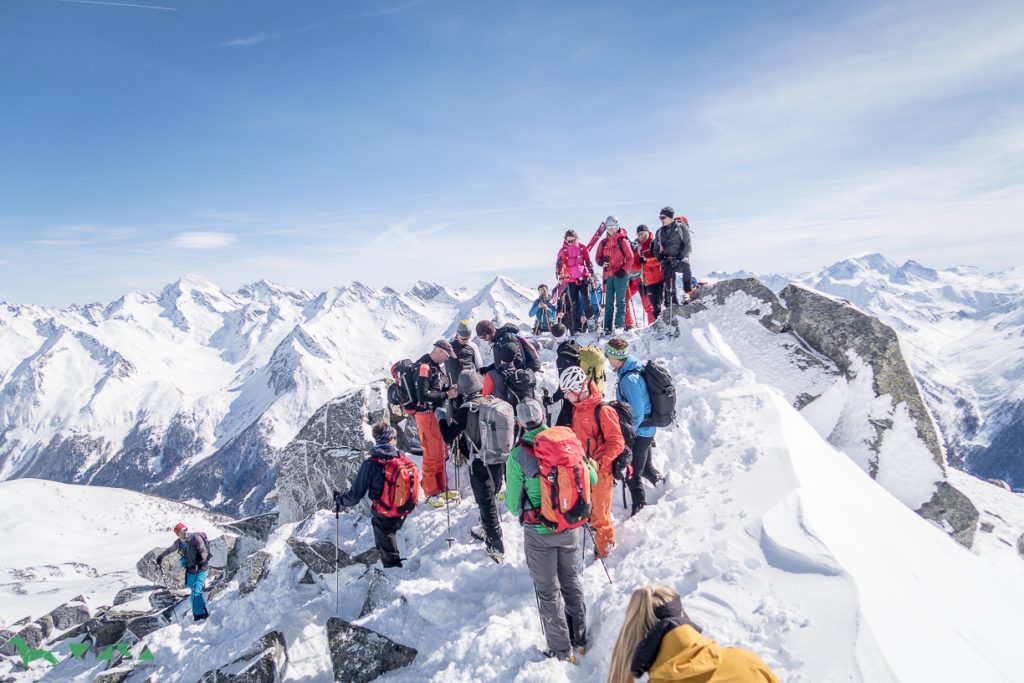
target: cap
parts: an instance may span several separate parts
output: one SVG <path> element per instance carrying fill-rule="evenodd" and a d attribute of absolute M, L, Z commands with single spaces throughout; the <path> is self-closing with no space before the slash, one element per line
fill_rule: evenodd
<path fill-rule="evenodd" d="M 516 418 L 518 422 L 528 429 L 532 429 L 537 427 L 544 423 L 544 410 L 540 402 L 532 398 L 527 398 L 519 402 L 516 408 Z"/>
<path fill-rule="evenodd" d="M 664 217 L 673 218 L 675 214 L 674 208 L 667 206 L 661 209 L 660 213 L 660 217 Z"/>
<path fill-rule="evenodd" d="M 476 328 L 476 333 L 478 337 L 494 335 L 496 332 L 496 328 L 493 322 L 489 320 L 484 320 L 477 323 Z"/>
<path fill-rule="evenodd" d="M 468 369 L 460 372 L 457 381 L 457 389 L 458 393 L 464 396 L 468 396 L 483 391 L 483 378 L 476 370 Z"/>
<path fill-rule="evenodd" d="M 433 347 L 441 349 L 448 353 L 449 357 L 453 359 L 457 357 L 450 343 L 447 340 L 441 339 L 434 342 Z"/>
<path fill-rule="evenodd" d="M 471 337 L 471 331 L 469 327 L 469 321 L 465 319 L 459 321 L 458 327 L 456 332 L 457 336 L 462 337 Z"/>

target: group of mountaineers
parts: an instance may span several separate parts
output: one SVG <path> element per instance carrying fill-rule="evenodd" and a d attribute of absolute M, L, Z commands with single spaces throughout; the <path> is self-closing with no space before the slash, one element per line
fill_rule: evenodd
<path fill-rule="evenodd" d="M 462 320 L 451 340 L 439 339 L 418 361 L 402 360 L 392 365 L 388 401 L 415 421 L 422 457 L 421 469 L 397 447 L 398 432 L 387 419 L 372 426 L 373 445 L 346 492 L 334 492 L 335 514 L 367 497 L 372 502 L 371 525 L 384 568 L 402 567 L 397 535 L 423 493 L 427 504 L 439 509 L 460 498 L 460 485 L 449 486 L 448 464 L 456 474 L 465 466 L 481 523 L 472 532 L 493 562 L 503 563 L 505 550 L 499 505 L 503 503 L 523 527 L 525 559 L 534 585 L 548 656 L 573 663 L 588 647 L 587 616 L 581 579 L 588 537 L 602 564 L 616 546 L 612 503 L 617 483 L 630 494 L 631 517 L 647 506 L 646 487 L 663 486 L 666 479 L 650 458 L 658 428 L 671 426 L 675 418 L 675 384 L 664 365 L 634 357 L 624 336 L 582 346 L 574 337 L 597 329 L 603 302 L 603 333 L 613 335 L 641 324 L 627 303 L 639 294 L 648 325 L 678 304 L 675 281 L 681 276 L 685 305 L 692 291 L 690 227 L 668 206 L 660 211 L 661 227 L 654 233 L 640 224 L 634 244 L 613 215 L 603 222 L 589 244 L 582 244 L 573 230 L 567 230 L 554 267 L 559 282 L 553 294 L 542 284 L 529 314 L 536 319 L 533 338 L 553 340 L 558 383 L 553 394 L 537 386 L 543 371 L 538 347 L 515 325 L 482 320 L 475 324 L 476 339 L 490 345 L 491 362 L 485 365 L 467 320 Z M 648 586 L 635 591 L 614 651 L 608 681 L 626 683 L 647 673 L 652 681 L 778 682 L 767 666 L 754 654 L 735 648 L 723 648 L 703 635 L 683 611 L 678 594 L 666 586 Z M 606 362 L 616 377 L 614 395 L 606 400 Z M 180 536 L 174 548 L 188 558 L 189 536 Z M 205 605 L 193 603 L 198 618 L 206 615 Z M 603 268 L 603 279 L 595 275 L 594 262 Z"/>

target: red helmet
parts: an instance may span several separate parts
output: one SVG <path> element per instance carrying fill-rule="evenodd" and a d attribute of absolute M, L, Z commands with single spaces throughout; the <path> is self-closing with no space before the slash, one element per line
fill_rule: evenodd
<path fill-rule="evenodd" d="M 183 523 L 178 523 L 174 528 L 174 532 L 176 535 L 180 535 L 181 530 L 187 530 L 187 526 Z"/>

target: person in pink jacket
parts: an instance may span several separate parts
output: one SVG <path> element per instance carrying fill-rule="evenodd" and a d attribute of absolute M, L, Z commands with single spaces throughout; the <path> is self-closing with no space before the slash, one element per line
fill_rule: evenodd
<path fill-rule="evenodd" d="M 570 324 L 571 329 L 574 334 L 579 332 L 585 327 L 587 319 L 593 317 L 593 311 L 590 301 L 590 277 L 594 273 L 588 248 L 580 242 L 575 231 L 570 229 L 566 231 L 563 244 L 556 257 L 556 274 L 561 282 L 566 283 L 572 309 Z"/>

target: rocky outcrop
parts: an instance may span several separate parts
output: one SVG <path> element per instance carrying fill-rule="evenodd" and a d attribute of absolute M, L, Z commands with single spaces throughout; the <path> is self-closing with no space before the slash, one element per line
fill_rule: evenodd
<path fill-rule="evenodd" d="M 27 618 L 16 623 L 10 630 L 0 631 L 0 643 L 4 644 L 0 649 L 0 655 L 11 656 L 17 653 L 17 648 L 8 642 L 13 637 L 20 636 L 30 648 L 36 648 L 45 642 L 62 636 L 66 632 L 90 621 L 91 613 L 82 596 L 78 596 L 56 608 L 42 617 L 30 623 Z"/>
<path fill-rule="evenodd" d="M 225 528 L 247 537 L 254 539 L 261 542 L 266 542 L 274 529 L 278 525 L 279 515 L 277 512 L 273 512 L 245 518 L 223 525 Z"/>
<path fill-rule="evenodd" d="M 295 438 L 284 448 L 275 485 L 281 524 L 302 520 L 315 510 L 334 507 L 331 496 L 332 490 L 344 490 L 352 480 L 372 443 L 369 437 L 371 424 L 388 415 L 384 381 L 378 381 L 335 398 L 320 408 L 306 423 Z"/>
<path fill-rule="evenodd" d="M 945 530 L 956 540 L 964 546 L 968 548 L 972 547 L 979 519 L 979 512 L 970 499 L 960 491 L 944 480 L 936 483 L 936 494 L 916 512 L 923 517 L 933 521 Z"/>
<path fill-rule="evenodd" d="M 397 593 L 393 582 L 384 570 L 375 568 L 372 571 L 368 586 L 368 591 L 359 615 L 360 618 L 366 617 L 373 612 L 398 602 L 403 604 L 407 602 L 406 598 Z"/>
<path fill-rule="evenodd" d="M 264 635 L 249 647 L 245 652 L 230 663 L 218 669 L 205 673 L 200 679 L 200 683 L 276 683 L 284 678 L 287 671 L 288 661 L 287 647 L 284 635 L 277 630 Z"/>
<path fill-rule="evenodd" d="M 379 633 L 337 618 L 330 618 L 327 625 L 328 644 L 332 661 L 335 680 L 350 683 L 367 683 L 391 671 L 407 666 L 414 660 L 418 653 L 415 649 L 395 642 Z"/>
<path fill-rule="evenodd" d="M 322 540 L 293 537 L 288 539 L 288 544 L 297 557 L 313 572 L 320 575 L 334 573 L 338 569 L 358 564 L 369 566 L 379 559 L 379 553 L 375 547 L 356 555 L 351 555 L 345 551 L 339 549 L 331 542 Z M 334 563 L 337 556 L 337 564 Z"/>
<path fill-rule="evenodd" d="M 258 585 L 267 575 L 269 571 L 270 559 L 270 555 L 264 551 L 258 551 L 248 556 L 244 561 L 236 577 L 239 585 L 239 591 L 242 595 L 246 595 L 254 591 Z"/>

